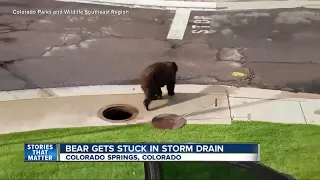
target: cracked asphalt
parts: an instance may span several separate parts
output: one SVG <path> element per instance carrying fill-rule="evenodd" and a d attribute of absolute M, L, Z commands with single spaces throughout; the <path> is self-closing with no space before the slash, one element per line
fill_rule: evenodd
<path fill-rule="evenodd" d="M 167 10 L 129 9 L 130 8 L 36 0 L 0 0 L 0 90 L 11 90 L 39 88 L 111 84 L 137 84 L 139 75 L 143 68 L 154 62 L 172 60 L 179 64 L 178 83 L 209 84 L 224 84 L 238 86 L 252 86 L 271 89 L 320 93 L 320 47 L 320 11 L 304 9 L 234 12 L 192 12 L 189 20 L 184 39 L 180 41 L 166 39 L 175 12 Z M 37 13 L 26 15 L 17 15 L 12 13 L 21 10 Z M 67 14 L 66 10 L 75 10 L 75 14 Z M 99 10 L 101 14 L 91 14 Z"/>
<path fill-rule="evenodd" d="M 261 88 L 283 90 L 297 92 L 303 92 L 320 93 L 320 11 L 313 9 L 297 8 L 295 9 L 264 10 L 254 11 L 214 12 L 192 12 L 189 21 L 188 27 L 185 33 L 184 41 L 196 41 L 207 45 L 207 49 L 216 50 L 217 54 L 212 60 L 211 66 L 221 63 L 229 64 L 229 68 L 219 69 L 229 75 L 234 71 L 242 72 L 247 75 L 235 81 L 230 81 L 231 78 L 221 79 L 219 75 L 216 76 L 220 83 L 243 86 L 252 86 Z"/>

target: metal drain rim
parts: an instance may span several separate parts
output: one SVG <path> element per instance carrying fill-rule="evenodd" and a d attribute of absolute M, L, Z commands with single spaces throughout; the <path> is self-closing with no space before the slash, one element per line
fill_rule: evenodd
<path fill-rule="evenodd" d="M 166 130 L 170 130 L 182 128 L 187 122 L 185 118 L 179 115 L 173 114 L 160 114 L 156 116 L 152 119 L 152 125 L 157 129 Z M 161 127 L 164 123 L 168 123 L 164 125 L 169 125 L 166 127 Z M 173 123 L 174 123 L 173 125 L 169 123 Z M 172 127 L 167 127 L 170 126 Z M 172 122 L 173 121 L 175 122 Z M 161 126 L 158 126 L 159 125 Z"/>
<path fill-rule="evenodd" d="M 113 104 L 104 107 L 99 110 L 97 114 L 99 118 L 105 121 L 113 123 L 123 123 L 134 120 L 138 115 L 139 114 L 139 110 L 133 106 L 126 104 Z M 131 115 L 131 117 L 126 119 L 120 120 L 115 120 L 109 119 L 105 117 L 104 118 L 104 113 L 107 109 L 111 109 L 109 108 L 117 108 L 124 109 L 124 111 L 130 113 Z"/>

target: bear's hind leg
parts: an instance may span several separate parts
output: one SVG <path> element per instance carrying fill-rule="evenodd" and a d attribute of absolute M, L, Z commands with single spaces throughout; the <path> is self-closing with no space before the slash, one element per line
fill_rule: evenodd
<path fill-rule="evenodd" d="M 161 87 L 158 87 L 157 90 L 157 94 L 156 92 L 157 98 L 158 99 L 162 99 L 162 92 Z"/>
<path fill-rule="evenodd" d="M 155 95 L 152 90 L 149 89 L 149 91 L 148 89 L 146 93 L 145 91 L 145 98 L 143 103 L 147 111 L 149 111 L 149 106 L 152 100 L 154 99 Z"/>
<path fill-rule="evenodd" d="M 175 94 L 174 90 L 175 88 L 175 81 L 171 81 L 166 85 L 167 87 L 169 97 L 170 96 L 176 95 Z"/>

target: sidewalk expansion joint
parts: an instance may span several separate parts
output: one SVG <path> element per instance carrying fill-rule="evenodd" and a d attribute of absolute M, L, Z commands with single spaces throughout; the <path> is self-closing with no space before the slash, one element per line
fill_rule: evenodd
<path fill-rule="evenodd" d="M 307 121 L 306 117 L 304 112 L 300 101 L 299 102 L 300 108 L 303 116 L 304 118 L 305 123 L 308 124 Z"/>

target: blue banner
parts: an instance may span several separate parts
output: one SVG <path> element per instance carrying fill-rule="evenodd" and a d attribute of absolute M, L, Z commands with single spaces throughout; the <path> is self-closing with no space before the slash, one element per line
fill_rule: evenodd
<path fill-rule="evenodd" d="M 155 143 L 149 144 L 138 143 L 136 144 L 125 143 L 123 144 L 118 143 L 98 144 L 86 144 L 72 143 L 70 144 L 60 144 L 60 153 L 259 153 L 259 144 L 248 143 L 244 144 L 229 144 L 225 143 L 221 144 L 217 143 L 209 143 L 211 144 L 205 143 L 206 144 L 198 143 L 187 143 L 153 144 Z"/>
<path fill-rule="evenodd" d="M 43 143 L 44 144 L 36 143 L 25 143 L 24 146 L 24 161 L 27 162 L 53 162 L 58 161 L 58 151 L 57 153 L 58 148 L 57 144 L 53 144 Z"/>

